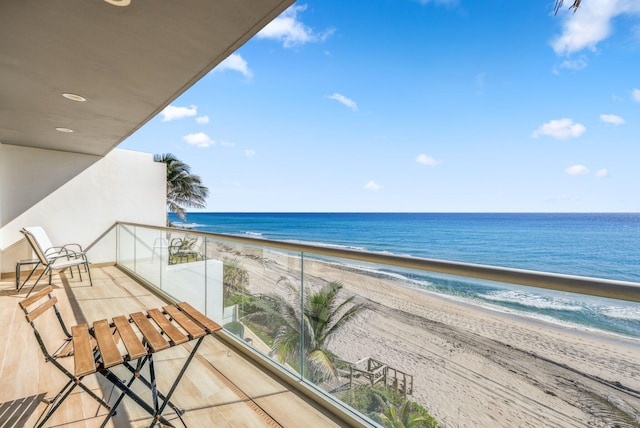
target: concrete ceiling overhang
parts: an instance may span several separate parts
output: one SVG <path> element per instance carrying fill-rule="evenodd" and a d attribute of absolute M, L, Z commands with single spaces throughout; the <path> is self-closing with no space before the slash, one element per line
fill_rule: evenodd
<path fill-rule="evenodd" d="M 129 6 L 116 6 L 110 3 L 128 4 L 130 0 L 17 0 L 0 2 L 0 143 L 102 156 L 106 154 L 237 49 L 295 1 L 291 0 L 131 0 Z M 63 93 L 77 94 L 87 98 L 86 102 L 71 101 L 63 97 Z M 74 133 L 58 132 L 55 128 L 70 128 Z"/>

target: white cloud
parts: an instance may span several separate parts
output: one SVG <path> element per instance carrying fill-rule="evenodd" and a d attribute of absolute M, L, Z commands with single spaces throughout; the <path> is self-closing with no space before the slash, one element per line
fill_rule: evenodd
<path fill-rule="evenodd" d="M 339 102 L 346 106 L 354 111 L 358 111 L 358 108 L 356 103 L 352 100 L 338 93 L 335 93 L 330 96 L 326 97 L 328 98 Z"/>
<path fill-rule="evenodd" d="M 256 153 L 256 151 L 252 149 L 245 149 L 244 152 L 245 156 L 250 157 L 250 156 L 254 156 Z"/>
<path fill-rule="evenodd" d="M 599 178 L 601 178 L 608 177 L 609 173 L 607 169 L 600 169 L 595 172 L 595 176 Z"/>
<path fill-rule="evenodd" d="M 204 124 L 209 123 L 210 120 L 208 116 L 204 115 L 206 116 L 197 117 L 196 120 L 196 122 L 199 124 Z"/>
<path fill-rule="evenodd" d="M 204 148 L 208 147 L 215 144 L 215 141 L 210 138 L 207 134 L 201 132 L 199 133 L 189 134 L 183 137 L 183 140 L 189 144 L 197 147 Z"/>
<path fill-rule="evenodd" d="M 632 94 L 632 99 L 637 102 L 640 102 L 640 89 L 633 89 Z"/>
<path fill-rule="evenodd" d="M 438 164 L 439 162 L 435 159 L 432 157 L 425 154 L 421 154 L 417 156 L 416 161 L 418 163 L 429 166 L 434 166 Z"/>
<path fill-rule="evenodd" d="M 232 142 L 225 141 L 221 141 L 220 144 L 225 147 L 234 147 L 236 144 Z"/>
<path fill-rule="evenodd" d="M 554 50 L 558 55 L 569 54 L 585 49 L 595 50 L 597 44 L 607 38 L 612 33 L 612 20 L 618 16 L 627 14 L 632 15 L 640 13 L 640 3 L 636 0 L 590 0 L 582 2 L 578 11 L 574 13 L 567 11 L 563 12 L 565 17 L 562 34 L 551 43 Z"/>
<path fill-rule="evenodd" d="M 380 190 L 382 187 L 373 181 L 369 181 L 369 182 L 365 184 L 364 188 L 367 190 L 376 191 Z"/>
<path fill-rule="evenodd" d="M 301 22 L 298 17 L 298 12 L 305 12 L 307 5 L 293 5 L 272 21 L 259 32 L 256 36 L 259 38 L 271 39 L 281 41 L 284 47 L 288 48 L 304 44 L 310 42 L 322 41 L 329 37 L 335 31 L 331 29 L 319 34 L 315 34 L 313 30 Z"/>
<path fill-rule="evenodd" d="M 197 115 L 197 107 L 193 105 L 189 108 L 190 107 L 180 107 L 169 105 L 160 112 L 163 117 L 162 121 L 165 122 L 186 117 L 193 116 Z"/>
<path fill-rule="evenodd" d="M 226 70 L 230 70 L 239 72 L 249 79 L 252 75 L 252 73 L 248 66 L 247 62 L 238 53 L 234 53 L 230 55 L 216 67 L 213 71 L 216 72 L 221 72 Z"/>
<path fill-rule="evenodd" d="M 586 131 L 586 127 L 582 124 L 574 123 L 570 118 L 562 118 L 564 119 L 555 120 L 545 123 L 532 133 L 532 136 L 536 138 L 541 135 L 550 136 L 557 139 L 563 139 L 579 137 L 581 135 Z"/>
<path fill-rule="evenodd" d="M 625 124 L 625 120 L 621 117 L 613 114 L 601 114 L 600 116 L 600 120 L 606 123 L 609 123 L 615 125 L 620 125 Z"/>
<path fill-rule="evenodd" d="M 566 168 L 565 171 L 568 175 L 574 176 L 585 175 L 589 173 L 589 171 L 587 167 L 583 165 L 573 165 L 573 166 Z"/>
<path fill-rule="evenodd" d="M 561 69 L 566 69 L 570 70 L 579 71 L 587 67 L 587 61 L 583 55 L 582 57 L 574 60 L 565 60 L 557 67 Z M 554 67 L 553 72 L 555 75 L 559 74 L 559 70 Z"/>

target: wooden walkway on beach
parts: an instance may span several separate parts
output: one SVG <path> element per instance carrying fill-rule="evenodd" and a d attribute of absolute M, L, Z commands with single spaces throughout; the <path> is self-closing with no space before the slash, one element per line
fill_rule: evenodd
<path fill-rule="evenodd" d="M 354 363 L 342 360 L 338 361 L 339 365 L 348 367 L 340 370 L 341 374 L 339 379 L 328 382 L 322 386 L 328 390 L 334 392 L 350 389 L 354 386 L 366 384 L 372 386 L 380 385 L 393 390 L 403 395 L 406 399 L 408 395 L 412 395 L 414 386 L 413 376 L 395 368 L 391 367 L 387 364 L 371 357 L 366 357 Z"/>

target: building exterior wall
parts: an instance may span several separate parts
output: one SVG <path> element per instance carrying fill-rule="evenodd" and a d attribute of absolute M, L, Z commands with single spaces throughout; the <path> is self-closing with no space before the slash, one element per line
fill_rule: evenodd
<path fill-rule="evenodd" d="M 166 225 L 166 168 L 164 164 L 153 162 L 153 154 L 117 149 L 103 157 L 99 157 L 0 144 L 0 263 L 2 273 L 14 272 L 17 259 L 31 258 L 31 252 L 20 231 L 21 227 L 38 225 L 45 229 L 54 245 L 75 242 L 87 247 L 108 230 L 118 220 L 160 226 Z M 115 261 L 115 245 L 102 245 L 90 251 L 90 261 L 94 263 Z"/>

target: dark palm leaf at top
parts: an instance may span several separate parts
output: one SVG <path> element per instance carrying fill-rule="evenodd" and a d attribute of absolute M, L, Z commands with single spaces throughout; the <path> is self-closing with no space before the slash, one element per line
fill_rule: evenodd
<path fill-rule="evenodd" d="M 580 6 L 582 0 L 574 0 L 571 6 L 569 6 L 569 10 L 573 9 L 573 13 L 574 11 L 575 13 Z M 557 14 L 564 2 L 564 0 L 556 0 L 555 6 L 554 9 L 554 13 Z"/>
<path fill-rule="evenodd" d="M 202 208 L 206 207 L 206 199 L 209 193 L 208 188 L 202 185 L 201 177 L 191 173 L 190 166 L 181 161 L 174 155 L 170 153 L 154 155 L 154 161 L 166 164 L 167 172 L 167 208 L 169 212 L 175 212 L 181 220 L 186 218 L 186 213 L 185 208 Z"/>

